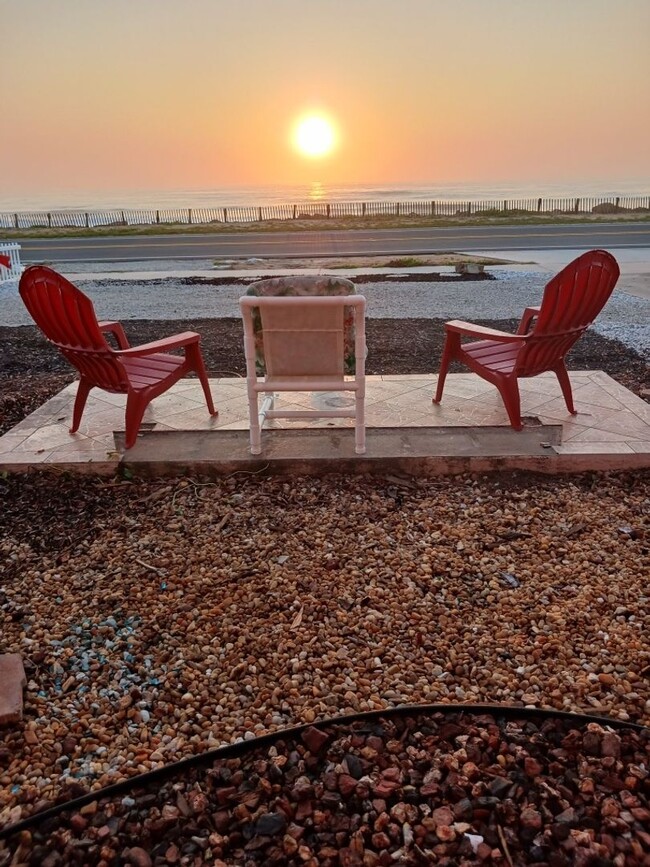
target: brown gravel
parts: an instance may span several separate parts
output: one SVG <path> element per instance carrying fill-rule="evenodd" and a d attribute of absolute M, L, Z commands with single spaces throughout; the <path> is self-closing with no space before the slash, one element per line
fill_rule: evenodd
<path fill-rule="evenodd" d="M 200 768 L 177 770 L 171 781 L 83 804 L 12 838 L 4 853 L 0 842 L 0 866 L 21 862 L 31 865 L 126 864 L 307 865 L 311 867 L 385 867 L 392 864 L 415 865 L 529 864 L 544 865 L 645 865 L 650 857 L 650 733 L 555 718 L 510 719 L 486 713 L 447 714 L 424 712 L 310 728 L 257 746 L 243 747 L 238 756 L 223 757 Z"/>
<path fill-rule="evenodd" d="M 22 653 L 28 677 L 25 726 L 0 735 L 0 824 L 20 818 L 77 787 L 97 787 L 249 735 L 343 713 L 385 708 L 406 702 L 492 702 L 585 711 L 650 723 L 650 603 L 648 592 L 650 474 L 646 473 L 552 479 L 521 476 L 427 480 L 363 478 L 251 478 L 242 474 L 214 483 L 194 479 L 124 482 L 34 474 L 0 479 L 0 562 L 3 575 L 0 596 L 0 651 Z"/>

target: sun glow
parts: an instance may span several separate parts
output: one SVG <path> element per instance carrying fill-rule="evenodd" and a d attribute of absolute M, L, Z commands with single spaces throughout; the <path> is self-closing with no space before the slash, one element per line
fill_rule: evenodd
<path fill-rule="evenodd" d="M 302 118 L 297 123 L 294 130 L 293 141 L 298 151 L 305 156 L 315 158 L 326 156 L 332 151 L 336 143 L 336 134 L 332 124 L 325 116 L 313 114 Z"/>

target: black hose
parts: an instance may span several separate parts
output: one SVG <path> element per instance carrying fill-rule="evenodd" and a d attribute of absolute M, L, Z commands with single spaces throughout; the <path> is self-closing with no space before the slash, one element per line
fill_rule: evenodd
<path fill-rule="evenodd" d="M 396 707 L 329 718 L 274 731 L 250 740 L 242 741 L 204 752 L 129 778 L 56 805 L 27 817 L 19 822 L 0 830 L 0 841 L 58 816 L 65 811 L 76 812 L 83 806 L 94 801 L 115 797 L 137 788 L 144 788 L 153 782 L 160 781 L 182 774 L 188 769 L 208 765 L 218 760 L 242 756 L 247 752 L 282 739 L 298 735 L 312 727 L 323 728 L 354 723 L 358 721 L 423 714 L 489 714 L 498 717 L 532 719 L 536 717 L 569 719 L 579 724 L 594 722 L 604 726 L 644 731 L 648 727 L 626 721 L 588 714 L 556 710 L 523 708 L 510 705 L 476 704 L 423 704 L 419 705 L 401 705 Z"/>

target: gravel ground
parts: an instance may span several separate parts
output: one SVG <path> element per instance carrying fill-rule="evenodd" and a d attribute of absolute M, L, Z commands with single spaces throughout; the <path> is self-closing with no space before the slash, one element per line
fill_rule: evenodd
<path fill-rule="evenodd" d="M 650 474 L 551 479 L 513 476 L 428 480 L 360 478 L 251 478 L 243 474 L 211 484 L 195 480 L 131 482 L 29 475 L 0 479 L 0 560 L 4 577 L 0 593 L 0 651 L 22 653 L 28 674 L 24 726 L 0 733 L 0 826 L 77 791 L 104 785 L 236 739 L 333 715 L 420 702 L 492 702 L 608 714 L 622 720 L 650 723 L 650 600 L 648 596 Z"/>
<path fill-rule="evenodd" d="M 543 288 L 549 277 L 548 271 L 495 269 L 490 269 L 497 279 L 478 283 L 470 281 L 399 284 L 387 282 L 365 283 L 358 289 L 367 299 L 367 317 L 372 318 L 444 319 L 463 318 L 471 320 L 518 318 L 526 306 L 539 303 Z M 77 284 L 92 298 L 100 318 L 165 320 L 238 316 L 238 298 L 244 293 L 241 285 L 224 286 L 200 285 L 174 278 L 145 281 L 109 281 L 77 280 Z M 594 329 L 605 336 L 612 337 L 650 358 L 650 300 L 616 291 L 595 323 Z M 0 285 L 0 325 L 31 325 L 31 320 L 20 300 L 15 284 Z"/>
<path fill-rule="evenodd" d="M 178 771 L 172 781 L 91 802 L 42 823 L 41 828 L 12 837 L 11 846 L 0 850 L 0 867 L 19 862 L 46 867 L 68 864 L 127 864 L 149 867 L 154 864 L 276 865 L 305 865 L 309 867 L 382 867 L 395 864 L 412 865 L 534 864 L 538 867 L 581 865 L 622 867 L 647 864 L 650 847 L 649 772 L 650 732 L 622 728 L 612 731 L 594 722 L 532 716 L 506 720 L 501 713 L 442 713 L 422 712 L 303 729 L 268 744 L 250 744 L 241 755 L 219 759 L 198 769 Z"/>

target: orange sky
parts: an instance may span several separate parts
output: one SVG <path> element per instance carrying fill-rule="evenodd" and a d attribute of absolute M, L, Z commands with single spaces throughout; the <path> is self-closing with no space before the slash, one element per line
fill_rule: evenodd
<path fill-rule="evenodd" d="M 0 0 L 3 43 L 0 55 L 0 158 L 3 195 L 69 190 L 191 189 L 242 185 L 307 183 L 316 179 L 332 183 L 559 181 L 577 179 L 650 179 L 650 0 L 289 0 L 53 0 Z M 337 151 L 317 164 L 297 155 L 290 142 L 291 128 L 300 114 L 319 107 L 336 119 L 340 138 Z"/>

